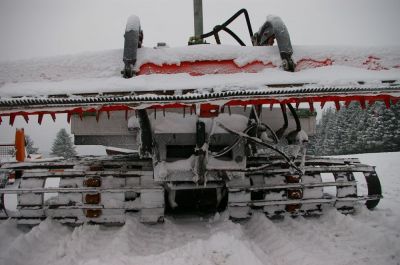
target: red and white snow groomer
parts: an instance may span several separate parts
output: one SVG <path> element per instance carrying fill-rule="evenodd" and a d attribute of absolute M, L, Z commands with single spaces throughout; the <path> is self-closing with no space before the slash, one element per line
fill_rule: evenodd
<path fill-rule="evenodd" d="M 201 20 L 195 19 L 196 33 L 187 47 L 170 48 L 163 44 L 153 48 L 143 47 L 143 34 L 138 17 L 131 15 L 126 26 L 122 78 L 116 70 L 121 54 L 112 52 L 97 56 L 95 61 L 111 66 L 104 70 L 92 60 L 90 55 L 78 61 L 86 66 L 85 79 L 64 80 L 42 83 L 23 82 L 24 91 L 5 87 L 0 94 L 0 117 L 9 117 L 11 124 L 18 115 L 26 119 L 36 115 L 40 124 L 45 114 L 55 118 L 57 114 L 64 113 L 71 124 L 76 145 L 100 145 L 137 150 L 128 154 L 102 157 L 90 157 L 46 163 L 24 163 L 24 173 L 17 189 L 0 189 L 3 204 L 3 193 L 18 193 L 18 213 L 7 213 L 4 209 L 0 210 L 0 218 L 14 217 L 22 224 L 36 224 L 48 216 L 68 224 L 94 223 L 124 224 L 127 212 L 138 212 L 141 221 L 148 223 L 163 222 L 165 214 L 191 211 L 210 212 L 226 210 L 232 220 L 248 219 L 253 211 L 260 211 L 273 218 L 289 215 L 321 215 L 325 206 L 332 206 L 344 213 L 352 213 L 361 200 L 370 210 L 377 205 L 382 195 L 380 183 L 373 166 L 361 164 L 358 159 L 307 156 L 308 136 L 315 133 L 316 116 L 314 106 L 331 102 L 339 109 L 358 101 L 362 108 L 381 100 L 388 107 L 398 101 L 400 89 L 400 48 L 387 49 L 318 47 L 292 47 L 287 28 L 279 17 L 270 16 L 257 32 L 253 34 L 247 10 L 241 10 L 231 18 L 208 33 L 202 35 Z M 245 17 L 253 46 L 249 47 L 227 26 L 242 13 Z M 220 45 L 219 31 L 229 33 L 241 46 Z M 360 192 L 355 172 L 361 173 L 368 187 L 365 195 Z M 59 73 L 68 73 L 68 69 L 80 66 L 58 62 Z M 59 187 L 52 188 L 44 187 L 48 178 L 59 178 Z M 217 44 L 206 44 L 205 39 L 214 35 Z M 19 169 L 19 163 L 3 165 L 4 168 Z M 56 193 L 55 197 L 44 201 L 45 193 Z M 333 187 L 334 193 L 328 194 L 325 187 Z M 110 73 L 99 77 L 99 70 Z"/>

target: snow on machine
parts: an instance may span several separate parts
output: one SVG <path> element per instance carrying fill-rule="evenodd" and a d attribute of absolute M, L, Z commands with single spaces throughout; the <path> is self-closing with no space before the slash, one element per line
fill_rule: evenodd
<path fill-rule="evenodd" d="M 374 167 L 360 163 L 358 159 L 307 156 L 308 136 L 315 133 L 314 105 L 333 102 L 338 109 L 356 101 L 364 108 L 376 101 L 382 101 L 389 107 L 400 99 L 400 49 L 313 47 L 292 47 L 287 28 L 279 17 L 270 16 L 254 35 L 247 12 L 243 8 L 226 22 L 203 35 L 201 12 L 195 12 L 195 37 L 191 38 L 187 47 L 169 48 L 162 44 L 154 48 L 143 47 L 143 34 L 138 17 L 131 15 L 126 26 L 122 78 L 116 76 L 118 54 L 112 53 L 69 61 L 65 65 L 58 58 L 55 81 L 48 82 L 30 72 L 32 79 L 15 84 L 4 84 L 0 92 L 0 117 L 8 117 L 12 125 L 16 117 L 22 117 L 27 121 L 36 116 L 40 125 L 45 114 L 55 119 L 57 114 L 66 114 L 77 145 L 102 145 L 137 151 L 125 154 L 101 157 L 84 157 L 68 160 L 41 162 L 5 163 L 2 169 L 23 171 L 18 187 L 1 187 L 0 218 L 16 218 L 20 224 L 34 225 L 49 217 L 73 225 L 85 223 L 121 224 L 125 222 L 127 212 L 138 212 L 143 223 L 162 222 L 166 213 L 197 210 L 202 211 L 226 211 L 233 220 L 248 219 L 254 211 L 262 211 L 269 217 L 321 215 L 326 204 L 344 213 L 352 213 L 359 202 L 364 202 L 369 209 L 375 208 L 382 196 L 380 183 Z M 245 17 L 253 47 L 245 47 L 243 41 L 227 26 L 242 13 Z M 7 211 L 4 206 L 4 194 L 18 194 L 17 212 Z M 220 45 L 219 31 L 226 32 L 239 42 L 240 46 Z M 355 172 L 364 175 L 369 194 L 359 195 Z M 48 179 L 59 179 L 58 187 L 47 187 Z M 207 44 L 204 40 L 213 35 L 218 45 Z M 328 187 L 335 187 L 336 194 L 329 194 L 323 191 Z M 42 64 L 41 75 L 51 63 L 51 59 Z M 322 179 L 325 173 L 333 176 L 329 182 Z M 45 200 L 46 193 L 56 194 L 52 198 Z M 195 10 L 199 10 L 200 1 L 195 1 Z M 48 76 L 54 75 L 53 69 L 48 68 Z M 309 107 L 306 111 L 298 108 L 305 105 Z"/>

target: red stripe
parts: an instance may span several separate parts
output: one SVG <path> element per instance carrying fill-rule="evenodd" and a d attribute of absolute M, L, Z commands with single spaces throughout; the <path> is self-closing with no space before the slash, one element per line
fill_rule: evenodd
<path fill-rule="evenodd" d="M 359 95 L 343 96 L 309 96 L 298 98 L 294 97 L 282 99 L 255 97 L 257 98 L 245 99 L 238 99 L 230 100 L 223 105 L 213 104 L 211 100 L 209 103 L 200 103 L 200 116 L 209 117 L 216 116 L 220 109 L 231 106 L 264 105 L 285 104 L 289 103 L 296 104 L 305 103 L 309 104 L 311 109 L 313 109 L 312 103 L 316 103 L 320 102 L 322 106 L 327 102 L 334 102 L 338 106 L 340 102 L 345 102 L 347 106 L 352 101 L 360 102 L 362 108 L 366 108 L 366 102 L 372 103 L 376 101 L 383 101 L 387 107 L 390 103 L 395 105 L 400 99 L 400 97 L 396 97 L 383 94 L 379 95 L 363 96 Z M 38 115 L 39 121 L 41 121 L 40 117 L 46 114 L 51 115 L 54 120 L 56 114 L 64 113 L 70 116 L 77 113 L 80 117 L 86 112 L 96 113 L 98 116 L 100 112 L 123 111 L 127 111 L 136 109 L 136 107 L 125 105 L 104 105 L 99 108 L 89 107 L 90 108 L 80 107 L 72 109 L 52 111 L 21 111 L 5 113 L 0 114 L 0 116 L 10 116 L 10 125 L 13 125 L 16 116 L 22 116 L 25 120 L 30 115 Z M 183 103 L 175 102 L 176 103 L 146 105 L 146 109 L 167 109 L 188 107 L 192 110 L 194 103 Z"/>

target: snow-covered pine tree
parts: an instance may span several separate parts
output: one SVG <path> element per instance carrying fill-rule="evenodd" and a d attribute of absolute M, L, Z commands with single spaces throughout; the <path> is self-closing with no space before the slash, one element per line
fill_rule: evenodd
<path fill-rule="evenodd" d="M 28 155 L 30 154 L 34 154 L 38 153 L 39 148 L 34 147 L 34 143 L 30 136 L 28 135 L 25 136 L 26 146 L 27 153 Z"/>
<path fill-rule="evenodd" d="M 393 137 L 393 141 L 395 148 L 395 150 L 400 150 L 400 102 L 396 102 L 398 103 L 392 105 L 390 109 L 394 115 L 394 122 L 392 117 L 392 120 L 395 125 L 395 128 L 392 133 Z"/>
<path fill-rule="evenodd" d="M 325 113 L 326 117 L 326 121 L 325 119 L 326 124 L 324 128 L 324 130 L 322 138 L 322 143 L 318 154 L 325 155 L 335 154 L 336 143 L 336 139 L 335 139 L 338 120 L 337 121 L 337 116 L 335 112 L 332 108 L 328 108 Z"/>
<path fill-rule="evenodd" d="M 351 154 L 359 150 L 358 142 L 363 136 L 365 129 L 366 131 L 366 126 L 364 123 L 364 116 L 366 115 L 366 111 L 361 109 L 360 104 L 356 102 L 352 102 L 344 111 L 346 112 L 346 122 L 347 120 L 345 132 L 346 136 L 346 141 L 342 144 L 346 147 L 345 154 Z"/>
<path fill-rule="evenodd" d="M 341 110 L 336 112 L 332 109 L 324 110 L 321 119 L 317 125 L 317 133 L 310 144 L 315 145 L 310 148 L 315 155 L 328 155 L 360 153 L 372 152 L 395 151 L 400 150 L 400 103 L 394 104 L 388 110 L 383 102 L 379 102 L 369 105 L 367 109 L 363 110 L 358 102 L 353 102 L 345 109 L 343 105 Z"/>
<path fill-rule="evenodd" d="M 52 153 L 51 152 L 52 155 L 61 156 L 65 158 L 70 158 L 77 155 L 75 148 L 75 147 L 72 142 L 72 138 L 67 132 L 64 128 L 57 133 L 55 141 L 54 141 L 51 149 Z"/>
<path fill-rule="evenodd" d="M 310 138 L 309 149 L 309 153 L 315 155 L 323 155 L 324 153 L 324 149 L 323 145 L 326 144 L 325 141 L 327 133 L 327 125 L 329 121 L 329 120 L 332 116 L 330 112 L 333 110 L 329 108 L 324 110 L 323 111 L 322 116 L 320 121 L 316 124 L 316 133 L 314 137 Z"/>

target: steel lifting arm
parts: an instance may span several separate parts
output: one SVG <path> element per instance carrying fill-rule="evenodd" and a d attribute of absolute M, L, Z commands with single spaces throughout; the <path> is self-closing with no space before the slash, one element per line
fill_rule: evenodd
<path fill-rule="evenodd" d="M 285 71 L 289 71 L 293 72 L 295 69 L 295 65 L 291 57 L 293 53 L 293 49 L 291 43 L 289 33 L 285 25 L 280 17 L 274 16 L 268 16 L 267 20 L 261 27 L 258 32 L 253 35 L 252 40 L 254 46 L 270 46 L 273 44 L 273 40 L 276 39 L 277 43 L 283 63 L 283 67 Z"/>
<path fill-rule="evenodd" d="M 140 27 L 140 21 L 138 17 L 132 14 L 128 19 L 124 36 L 125 41 L 124 42 L 124 46 L 123 59 L 125 66 L 121 73 L 124 78 L 132 78 L 135 74 L 133 67 L 135 65 L 137 58 L 137 49 L 141 47 L 143 38 L 143 33 Z"/>

